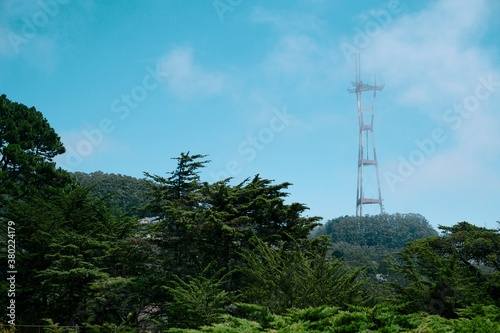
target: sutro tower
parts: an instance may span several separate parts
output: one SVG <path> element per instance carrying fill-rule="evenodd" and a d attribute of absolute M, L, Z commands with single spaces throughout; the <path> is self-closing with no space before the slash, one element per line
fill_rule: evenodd
<path fill-rule="evenodd" d="M 360 55 L 359 48 L 356 57 L 356 81 L 352 83 L 354 89 L 348 89 L 349 93 L 356 93 L 359 128 L 358 174 L 357 183 L 356 216 L 363 216 L 363 205 L 379 205 L 380 209 L 380 213 L 383 213 L 383 208 L 378 169 L 374 137 L 374 113 L 376 94 L 377 91 L 381 91 L 385 85 L 376 85 L 376 78 L 375 85 L 364 84 L 360 77 Z M 362 92 L 373 91 L 373 99 L 370 105 L 364 105 L 362 101 Z M 374 170 L 376 178 L 376 186 L 368 183 L 365 177 L 369 174 L 373 175 Z M 364 192 L 368 190 L 369 193 L 367 198 Z"/>

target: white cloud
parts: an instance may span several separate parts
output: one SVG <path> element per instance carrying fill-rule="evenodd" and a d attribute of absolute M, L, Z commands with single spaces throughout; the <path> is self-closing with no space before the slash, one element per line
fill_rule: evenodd
<path fill-rule="evenodd" d="M 419 91 L 418 97 L 411 102 L 426 104 L 459 98 L 470 90 L 471 84 L 480 74 L 491 72 L 491 68 L 484 52 L 479 48 L 477 40 L 482 32 L 482 25 L 488 14 L 485 1 L 449 0 L 444 0 L 434 3 L 429 7 L 414 15 L 405 15 L 400 17 L 385 31 L 375 38 L 374 42 L 376 53 L 378 70 L 384 77 L 388 79 L 393 87 L 400 86 L 401 102 L 410 101 L 409 97 L 406 93 L 410 90 L 414 89 Z"/>
<path fill-rule="evenodd" d="M 168 90 L 179 97 L 184 98 L 215 95 L 223 92 L 226 87 L 228 78 L 225 74 L 215 71 L 210 71 L 203 68 L 194 62 L 192 49 L 188 47 L 177 47 L 169 52 L 159 60 L 158 65 L 162 72 L 168 73 L 166 80 Z"/>
<path fill-rule="evenodd" d="M 313 84 L 313 81 L 317 82 L 319 77 L 324 76 L 326 68 L 332 68 L 336 57 L 333 51 L 334 47 L 327 44 L 323 47 L 323 41 L 328 39 L 328 23 L 324 21 L 309 11 L 272 11 L 256 5 L 252 10 L 249 18 L 251 22 L 261 25 L 268 25 L 271 37 L 273 29 L 276 33 L 276 42 L 265 58 L 263 65 L 264 73 L 273 76 L 279 75 L 294 76 L 301 79 L 296 83 L 302 86 Z M 313 10 L 312 6 L 309 2 L 308 7 Z"/>
<path fill-rule="evenodd" d="M 405 182 L 397 184 L 398 189 L 408 194 L 416 190 L 429 191 L 449 191 L 450 195 L 456 195 L 457 191 L 473 188 L 481 188 L 485 191 L 492 189 L 491 184 L 500 182 L 497 170 L 499 161 L 493 152 L 500 150 L 500 137 L 498 130 L 500 123 L 500 115 L 493 112 L 499 105 L 500 86 L 496 85 L 486 98 L 477 100 L 477 88 L 483 79 L 492 78 L 495 83 L 500 81 L 500 72 L 490 57 L 489 51 L 481 46 L 479 42 L 484 31 L 485 22 L 489 21 L 488 1 L 443 0 L 435 2 L 417 14 L 400 16 L 387 30 L 382 32 L 374 41 L 377 55 L 377 71 L 385 77 L 391 91 L 395 92 L 395 101 L 402 112 L 423 112 L 431 118 L 435 127 L 443 130 L 447 136 L 445 142 L 436 145 L 436 150 L 426 156 L 423 163 L 415 166 L 415 171 L 405 178 Z M 466 101 L 475 98 L 478 103 L 472 112 L 465 110 L 465 117 L 453 112 L 456 121 L 446 121 L 448 113 L 456 104 L 464 106 Z M 386 170 L 396 173 L 401 161 L 393 159 Z M 400 152 L 400 156 L 408 160 L 415 151 L 420 150 L 416 145 L 413 151 Z M 413 138 L 420 141 L 424 138 Z"/>

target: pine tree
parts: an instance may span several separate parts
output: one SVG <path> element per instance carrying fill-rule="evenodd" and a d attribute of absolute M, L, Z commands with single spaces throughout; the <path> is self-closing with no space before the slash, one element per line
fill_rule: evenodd
<path fill-rule="evenodd" d="M 22 104 L 10 101 L 5 95 L 0 95 L 0 205 L 6 204 L 6 200 L 25 197 L 43 189 L 46 193 L 52 188 L 63 187 L 70 177 L 66 173 L 56 169 L 52 158 L 65 151 L 60 138 L 41 113 L 33 107 L 29 108 Z"/>

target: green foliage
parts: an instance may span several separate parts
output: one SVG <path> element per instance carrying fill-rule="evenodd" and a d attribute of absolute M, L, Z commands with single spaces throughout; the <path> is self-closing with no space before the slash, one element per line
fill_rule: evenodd
<path fill-rule="evenodd" d="M 135 321 L 130 321 L 128 317 L 131 311 L 135 310 L 136 312 L 140 309 L 134 309 L 139 304 L 137 295 L 131 292 L 134 286 L 134 280 L 132 277 L 126 278 L 119 276 L 110 276 L 101 279 L 97 279 L 90 283 L 90 290 L 93 296 L 89 303 L 89 308 L 93 310 L 87 319 L 89 323 L 101 323 L 106 322 L 125 323 L 129 325 L 135 324 Z"/>
<path fill-rule="evenodd" d="M 150 230 L 158 243 L 163 255 L 163 266 L 168 267 L 165 274 L 172 274 L 182 276 L 199 274 L 210 262 L 200 261 L 200 252 L 199 246 L 203 231 L 204 217 L 204 206 L 200 192 L 202 185 L 199 181 L 199 169 L 208 161 L 199 161 L 205 155 L 193 155 L 182 153 L 180 158 L 176 158 L 178 163 L 176 170 L 170 172 L 171 176 L 166 178 L 157 175 L 145 174 L 151 181 L 150 192 L 151 200 L 145 205 L 145 210 L 158 217 L 161 221 Z M 187 248 L 185 244 L 191 244 Z"/>
<path fill-rule="evenodd" d="M 363 301 L 363 296 L 361 288 L 363 282 L 358 279 L 361 269 L 351 270 L 340 261 L 328 261 L 326 257 L 326 248 L 319 252 L 309 252 L 301 249 L 298 243 L 288 246 L 284 242 L 277 247 L 270 245 L 255 237 L 255 249 L 242 249 L 242 254 L 245 264 L 240 270 L 246 278 L 247 283 L 242 291 L 242 295 L 246 301 L 267 306 L 274 312 L 281 313 L 290 308 L 302 308 L 324 304 L 342 306 L 352 303 L 358 303 Z"/>
<path fill-rule="evenodd" d="M 394 269 L 405 277 L 407 283 L 393 285 L 398 294 L 398 301 L 408 303 L 407 311 L 424 311 L 438 314 L 448 317 L 457 317 L 457 309 L 464 308 L 474 304 L 493 305 L 500 306 L 500 273 L 498 269 L 498 260 L 500 252 L 500 235 L 497 230 L 491 230 L 474 226 L 464 221 L 452 227 L 440 227 L 444 232 L 442 236 L 431 237 L 415 241 L 408 245 L 399 255 L 400 261 L 394 264 Z"/>
<path fill-rule="evenodd" d="M 316 225 L 317 217 L 305 218 L 300 215 L 308 208 L 299 203 L 285 204 L 283 199 L 288 195 L 284 191 L 290 184 L 272 184 L 272 180 L 262 179 L 258 175 L 235 186 L 229 185 L 229 180 L 221 181 L 214 184 L 201 183 L 199 177 L 199 169 L 203 167 L 207 161 L 202 160 L 206 155 L 190 155 L 186 153 L 177 158 L 178 165 L 168 178 L 146 174 L 154 181 L 152 189 L 152 201 L 145 207 L 162 219 L 151 230 L 164 256 L 164 266 L 171 268 L 167 273 L 182 276 L 198 274 L 202 269 L 215 260 L 216 268 L 230 271 L 241 264 L 238 253 L 239 249 L 249 247 L 249 240 L 255 236 L 275 244 L 291 236 L 297 239 L 305 239 L 311 230 Z M 230 283 L 235 286 L 238 284 L 238 276 L 233 276 Z M 184 244 L 191 244 L 187 248 Z"/>
<path fill-rule="evenodd" d="M 220 320 L 222 315 L 226 312 L 225 308 L 235 298 L 232 294 L 225 291 L 222 288 L 228 277 L 226 276 L 219 277 L 221 272 L 212 273 L 210 265 L 201 273 L 195 277 L 187 277 L 186 281 L 178 277 L 170 283 L 173 285 L 165 288 L 171 296 L 172 300 L 167 306 L 168 320 L 168 326 L 182 328 L 194 328 L 214 323 Z"/>
<path fill-rule="evenodd" d="M 146 177 L 152 181 L 150 194 L 152 199 L 146 206 L 146 210 L 154 213 L 158 213 L 163 220 L 170 213 L 176 214 L 181 209 L 187 211 L 192 211 L 199 205 L 200 197 L 199 192 L 201 185 L 199 173 L 201 168 L 210 161 L 199 159 L 204 159 L 206 155 L 197 154 L 193 155 L 189 153 L 181 153 L 181 156 L 173 159 L 177 160 L 177 166 L 175 170 L 169 173 L 171 175 L 167 178 L 157 175 L 153 175 L 147 172 L 144 173 Z"/>
<path fill-rule="evenodd" d="M 399 277 L 391 272 L 389 263 L 394 253 L 401 250 L 408 243 L 413 240 L 437 235 L 437 232 L 433 229 L 425 218 L 417 214 L 382 214 L 380 215 L 359 217 L 349 216 L 340 217 L 329 221 L 324 225 L 315 229 L 312 234 L 313 236 L 326 235 L 331 238 L 333 256 L 342 260 L 352 267 L 364 267 L 363 276 L 367 278 L 366 288 L 370 290 L 374 304 L 381 299 L 387 298 L 392 292 L 385 281 L 399 279 Z"/>
<path fill-rule="evenodd" d="M 45 324 L 47 327 L 44 328 L 44 332 L 49 333 L 61 333 L 65 332 L 65 328 L 64 327 L 60 327 L 58 323 L 56 323 L 50 318 L 45 318 L 42 320 L 46 323 Z"/>
<path fill-rule="evenodd" d="M 106 198 L 111 205 L 127 215 L 133 215 L 135 216 L 140 214 L 140 208 L 144 206 L 148 200 L 148 193 L 151 185 L 149 180 L 144 179 L 140 179 L 129 176 L 118 174 L 107 174 L 100 171 L 90 173 L 76 172 L 70 174 L 83 186 L 90 188 L 90 194 L 95 197 L 100 198 Z"/>
<path fill-rule="evenodd" d="M 0 326 L 0 332 L 5 333 L 15 333 L 16 331 L 16 327 L 14 326 L 10 326 L 10 325 L 8 326 Z"/>
<path fill-rule="evenodd" d="M 49 316 L 59 322 L 78 321 L 86 321 L 90 315 L 88 305 L 93 299 L 94 293 L 91 287 L 93 283 L 110 278 L 117 273 L 115 269 L 118 264 L 116 257 L 123 245 L 121 240 L 132 235 L 135 230 L 136 222 L 127 218 L 121 218 L 114 216 L 103 201 L 89 197 L 87 189 L 77 186 L 48 198 L 34 196 L 27 200 L 19 201 L 10 205 L 9 217 L 16 221 L 17 253 L 16 267 L 19 271 L 30 272 L 30 274 L 19 274 L 17 283 L 21 287 L 16 295 L 16 302 L 19 306 L 16 315 L 21 321 L 32 323 Z"/>
<path fill-rule="evenodd" d="M 175 328 L 168 331 L 170 333 L 190 333 L 201 332 L 224 333 L 253 333 L 264 332 L 261 327 L 257 322 L 230 316 L 224 316 L 223 319 L 224 319 L 223 323 L 217 323 L 210 326 L 205 326 L 198 330 L 194 329 L 185 329 Z"/>
<path fill-rule="evenodd" d="M 269 307 L 255 304 L 245 303 L 236 302 L 231 304 L 228 308 L 228 312 L 233 316 L 239 318 L 245 319 L 250 321 L 257 322 L 260 326 L 264 328 L 269 327 L 272 322 L 274 321 L 276 316 L 270 311 Z"/>
<path fill-rule="evenodd" d="M 432 333 L 439 332 L 446 333 L 450 332 L 463 333 L 479 332 L 483 333 L 498 332 L 500 328 L 500 322 L 491 317 L 478 316 L 473 318 L 446 319 L 440 316 L 421 313 L 407 314 L 399 314 L 397 309 L 387 305 L 370 308 L 359 308 L 348 311 L 344 311 L 337 308 L 325 307 L 325 306 L 313 308 L 289 310 L 286 314 L 274 317 L 274 321 L 267 327 L 262 327 L 259 323 L 246 319 L 229 316 L 225 316 L 223 322 L 196 330 L 171 330 L 171 332 L 254 332 L 298 333 L 309 332 L 330 332 L 357 333 L 361 332 L 398 333 L 421 333 L 425 332 Z"/>
<path fill-rule="evenodd" d="M 59 137 L 42 114 L 33 107 L 29 108 L 22 104 L 10 101 L 5 95 L 0 95 L 0 211 L 5 200 L 30 195 L 43 188 L 46 192 L 53 188 L 58 188 L 69 179 L 66 173 L 56 169 L 52 159 L 65 151 Z"/>
<path fill-rule="evenodd" d="M 457 310 L 460 317 L 467 318 L 471 319 L 477 317 L 481 317 L 489 319 L 495 322 L 500 322 L 500 307 L 492 305 L 486 305 L 476 304 L 469 307 L 462 309 Z"/>
<path fill-rule="evenodd" d="M 391 249 L 400 249 L 406 246 L 410 242 L 416 239 L 437 235 L 437 233 L 423 216 L 416 214 L 398 214 L 384 214 L 360 217 L 350 216 L 346 216 L 331 220 L 325 223 L 325 225 L 315 230 L 315 235 L 320 235 L 325 234 L 330 236 L 333 244 L 340 242 L 346 242 L 353 245 L 372 247 L 382 246 Z"/>

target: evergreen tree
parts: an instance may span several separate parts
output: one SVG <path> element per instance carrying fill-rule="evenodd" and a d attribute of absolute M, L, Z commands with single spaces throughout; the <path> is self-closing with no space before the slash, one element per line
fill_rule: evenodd
<path fill-rule="evenodd" d="M 201 326 L 209 325 L 220 320 L 223 314 L 228 312 L 224 309 L 236 298 L 232 294 L 225 291 L 223 287 L 227 279 L 227 275 L 221 275 L 222 271 L 214 272 L 209 264 L 197 277 L 187 277 L 186 281 L 178 277 L 171 281 L 169 286 L 165 286 L 165 290 L 172 295 L 172 301 L 166 305 L 168 315 L 167 324 L 168 327 L 187 328 L 197 328 Z"/>
<path fill-rule="evenodd" d="M 153 181 L 151 188 L 152 201 L 146 206 L 146 210 L 155 213 L 162 214 L 161 218 L 165 218 L 167 211 L 172 210 L 173 214 L 178 209 L 194 210 L 199 203 L 198 193 L 201 186 L 199 173 L 201 168 L 210 161 L 199 159 L 204 159 L 206 155 L 197 154 L 192 155 L 188 152 L 186 153 L 181 153 L 181 156 L 173 159 L 177 160 L 177 166 L 175 170 L 170 172 L 170 176 L 166 178 L 158 175 L 153 175 L 147 172 L 144 173 L 147 178 Z"/>
<path fill-rule="evenodd" d="M 8 199 L 25 197 L 43 189 L 46 194 L 53 188 L 62 187 L 69 179 L 68 175 L 60 170 L 56 170 L 53 158 L 59 154 L 63 154 L 65 150 L 59 137 L 40 112 L 33 107 L 29 108 L 22 104 L 10 101 L 5 95 L 0 95 L 0 210 Z"/>
<path fill-rule="evenodd" d="M 177 168 L 166 178 L 146 173 L 154 182 L 151 202 L 146 208 L 161 217 L 161 222 L 153 226 L 154 237 L 164 251 L 165 267 L 169 272 L 180 276 L 195 275 L 202 271 L 207 265 L 215 261 L 218 269 L 224 268 L 230 271 L 241 262 L 237 250 L 249 246 L 249 239 L 256 236 L 268 242 L 275 244 L 291 237 L 298 240 L 306 239 L 319 217 L 305 218 L 300 215 L 308 208 L 300 203 L 285 204 L 284 199 L 288 194 L 283 191 L 289 187 L 290 183 L 272 184 L 272 180 L 262 179 L 258 175 L 235 186 L 229 184 L 229 179 L 212 184 L 200 182 L 199 171 L 208 161 L 202 160 L 206 155 L 191 155 L 187 153 L 178 158 Z"/>
<path fill-rule="evenodd" d="M 399 255 L 400 261 L 394 264 L 394 270 L 402 274 L 407 282 L 393 285 L 398 295 L 398 301 L 407 302 L 407 311 L 425 311 L 442 315 L 448 317 L 457 317 L 457 310 L 476 304 L 500 306 L 500 274 L 499 270 L 500 246 L 500 235 L 498 231 L 474 226 L 466 222 L 462 222 L 452 227 L 439 227 L 443 231 L 443 235 L 416 240 L 403 249 Z"/>
<path fill-rule="evenodd" d="M 43 318 L 50 318 L 59 323 L 76 322 L 82 323 L 88 320 L 94 310 L 90 306 L 95 295 L 92 285 L 97 282 L 106 280 L 118 275 L 119 262 L 117 256 L 122 249 L 121 241 L 133 235 L 136 223 L 133 219 L 115 217 L 103 201 L 89 197 L 88 189 L 76 186 L 59 195 L 48 198 L 37 196 L 12 204 L 8 214 L 23 222 L 17 224 L 17 264 L 19 289 L 16 296 L 18 323 L 31 324 L 39 322 Z"/>
<path fill-rule="evenodd" d="M 245 264 L 241 269 L 246 282 L 241 295 L 245 301 L 267 306 L 274 312 L 281 313 L 293 308 L 304 308 L 325 305 L 345 307 L 350 304 L 362 305 L 366 297 L 362 289 L 363 282 L 360 277 L 361 269 L 352 270 L 339 260 L 328 261 L 328 238 L 313 239 L 310 249 L 303 249 L 300 244 L 292 241 L 292 246 L 285 246 L 284 242 L 277 247 L 270 245 L 255 237 L 255 249 L 242 249 L 242 254 Z"/>

